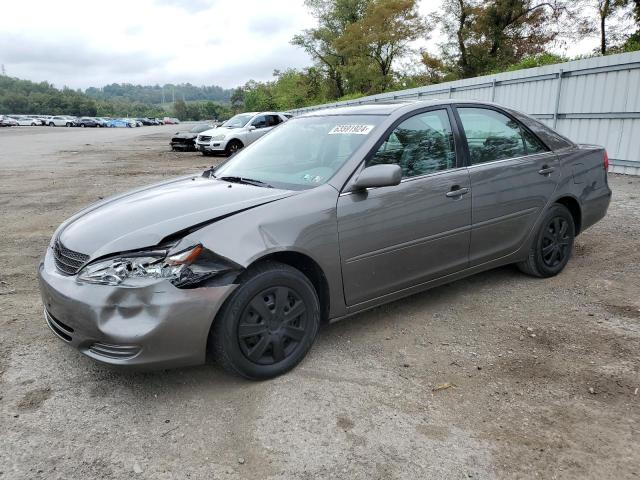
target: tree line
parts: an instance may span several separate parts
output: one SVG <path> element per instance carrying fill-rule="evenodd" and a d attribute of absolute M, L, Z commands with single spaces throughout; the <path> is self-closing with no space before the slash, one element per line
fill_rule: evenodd
<path fill-rule="evenodd" d="M 192 101 L 177 100 L 168 108 L 159 102 L 154 102 L 138 93 L 147 89 L 153 91 L 155 87 L 148 87 L 112 84 L 102 89 L 89 88 L 85 92 L 68 88 L 58 89 L 48 82 L 36 82 L 0 75 L 0 114 L 36 114 L 119 117 L 162 117 L 173 114 L 182 120 L 225 119 L 233 114 L 227 102 L 231 92 L 216 86 L 206 87 L 196 87 L 192 94 L 185 93 L 185 97 Z M 226 98 L 227 105 L 211 101 L 204 101 L 196 97 L 210 95 L 216 98 Z M 102 92 L 99 96 L 96 91 Z"/>
<path fill-rule="evenodd" d="M 598 33 L 600 40 L 598 49 L 589 55 L 600 55 L 640 50 L 640 0 L 444 0 L 438 11 L 426 17 L 420 16 L 417 0 L 305 0 L 305 4 L 317 21 L 317 27 L 303 31 L 291 39 L 292 44 L 305 50 L 314 61 L 313 67 L 297 70 L 275 71 L 273 80 L 266 82 L 250 81 L 233 92 L 230 99 L 234 108 L 247 110 L 288 109 L 477 76 L 481 75 L 568 61 L 567 57 L 553 53 L 570 43 Z M 435 50 L 416 47 L 420 40 L 428 41 L 437 28 L 444 38 Z"/>
<path fill-rule="evenodd" d="M 90 97 L 99 100 L 115 100 L 156 104 L 172 103 L 177 100 L 190 101 L 210 101 L 222 103 L 228 103 L 233 90 L 214 85 L 206 86 L 196 86 L 189 83 L 156 85 L 141 85 L 112 83 L 101 88 L 91 87 L 86 89 L 85 93 Z"/>

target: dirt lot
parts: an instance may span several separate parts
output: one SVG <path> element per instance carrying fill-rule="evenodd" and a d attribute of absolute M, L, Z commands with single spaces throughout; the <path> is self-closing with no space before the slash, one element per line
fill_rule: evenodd
<path fill-rule="evenodd" d="M 45 325 L 36 280 L 36 266 L 56 226 L 78 209 L 104 196 L 175 175 L 201 170 L 212 161 L 194 153 L 179 154 L 168 152 L 168 140 L 175 126 L 112 130 L 17 128 L 0 130 L 0 408 L 0 479 L 74 478 L 343 479 L 640 478 L 640 179 L 611 175 L 614 198 L 607 218 L 578 238 L 574 257 L 563 274 L 547 281 L 530 278 L 511 268 L 502 268 L 379 308 L 324 329 L 307 359 L 290 374 L 272 381 L 253 383 L 228 376 L 214 366 L 145 373 L 116 370 L 94 363 L 55 338 Z"/>

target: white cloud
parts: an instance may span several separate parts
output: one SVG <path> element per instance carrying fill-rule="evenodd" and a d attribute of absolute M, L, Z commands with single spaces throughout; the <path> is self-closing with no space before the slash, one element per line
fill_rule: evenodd
<path fill-rule="evenodd" d="M 49 81 L 60 87 L 66 85 L 77 89 L 117 82 L 149 84 L 171 82 L 189 82 L 195 84 L 218 84 L 228 88 L 243 84 L 250 79 L 269 80 L 274 69 L 300 68 L 311 64 L 311 60 L 302 49 L 289 44 L 293 35 L 316 24 L 301 0 L 111 0 L 104 2 L 73 0 L 54 2 L 47 0 L 3 2 L 0 18 L 0 63 L 4 63 L 9 75 L 40 81 Z M 436 30 L 429 40 L 417 41 L 415 46 L 435 53 L 443 35 Z M 425 15 L 439 9 L 442 0 L 421 0 L 420 11 Z M 569 54 L 583 53 L 594 43 L 586 39 L 583 43 L 571 45 Z"/>
<path fill-rule="evenodd" d="M 312 63 L 303 51 L 289 44 L 291 37 L 302 29 L 312 27 L 314 22 L 300 0 L 246 0 L 239 2 L 196 0 L 111 0 L 107 3 L 72 0 L 61 3 L 46 1 L 4 3 L 0 20 L 0 63 L 4 63 L 9 75 L 78 88 L 121 82 L 150 84 L 170 82 L 190 82 L 196 84 L 219 84 L 226 87 L 234 87 L 250 79 L 269 80 L 274 68 L 303 67 Z"/>

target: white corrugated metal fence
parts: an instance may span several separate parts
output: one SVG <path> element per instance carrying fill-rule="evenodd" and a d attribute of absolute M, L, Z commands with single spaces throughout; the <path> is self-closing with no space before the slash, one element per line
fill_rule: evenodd
<path fill-rule="evenodd" d="M 640 51 L 622 54 L 578 60 L 564 63 L 456 81 L 365 97 L 353 100 L 297 109 L 291 112 L 297 113 L 331 107 L 410 99 L 426 100 L 440 98 L 469 99 L 491 101 L 528 113 L 578 143 L 594 143 L 606 146 L 610 159 L 610 171 L 640 176 Z"/>

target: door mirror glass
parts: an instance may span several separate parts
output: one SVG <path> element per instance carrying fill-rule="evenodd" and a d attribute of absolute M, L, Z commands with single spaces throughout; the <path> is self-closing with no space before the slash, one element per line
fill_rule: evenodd
<path fill-rule="evenodd" d="M 252 125 L 251 124 L 248 128 L 249 131 L 252 131 L 256 129 L 256 126 Z"/>
<path fill-rule="evenodd" d="M 397 185 L 400 183 L 402 176 L 402 170 L 400 166 L 396 164 L 382 164 L 368 167 L 363 169 L 354 183 L 354 188 L 359 190 L 369 188 L 391 186 Z"/>

